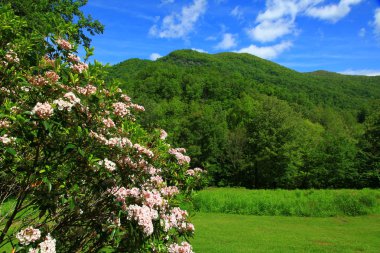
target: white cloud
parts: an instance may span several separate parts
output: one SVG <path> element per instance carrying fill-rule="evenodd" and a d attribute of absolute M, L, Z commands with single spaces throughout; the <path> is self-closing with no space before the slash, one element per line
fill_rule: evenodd
<path fill-rule="evenodd" d="M 247 31 L 249 36 L 253 39 L 262 42 L 270 42 L 276 40 L 276 39 L 293 32 L 293 31 L 295 27 L 293 21 L 289 20 L 281 19 L 273 21 L 271 20 L 265 20 L 255 27 Z"/>
<path fill-rule="evenodd" d="M 244 14 L 240 7 L 238 6 L 237 6 L 230 12 L 230 16 L 231 15 L 235 17 L 240 20 L 243 19 L 244 15 Z"/>
<path fill-rule="evenodd" d="M 201 53 L 208 53 L 208 52 L 202 49 L 194 48 L 192 48 L 190 49 Z"/>
<path fill-rule="evenodd" d="M 333 4 L 327 5 L 320 7 L 312 7 L 308 9 L 307 8 L 306 14 L 307 16 L 314 17 L 319 19 L 326 20 L 334 22 L 336 22 L 341 19 L 347 15 L 348 15 L 351 10 L 351 6 L 354 5 L 358 4 L 362 2 L 362 0 L 342 0 L 337 4 Z"/>
<path fill-rule="evenodd" d="M 159 55 L 161 54 L 156 53 L 152 53 L 149 58 L 151 59 L 149 60 L 155 61 L 163 56 Z"/>
<path fill-rule="evenodd" d="M 369 69 L 355 70 L 350 69 L 346 70 L 338 73 L 341 73 L 339 74 L 352 75 L 356 75 L 373 76 L 380 76 L 380 69 L 378 70 Z"/>
<path fill-rule="evenodd" d="M 365 28 L 361 28 L 358 33 L 359 37 L 365 37 L 366 33 L 366 29 Z"/>
<path fill-rule="evenodd" d="M 380 36 L 380 8 L 377 8 L 375 11 L 374 21 L 373 23 L 374 27 L 374 31 L 377 36 Z"/>
<path fill-rule="evenodd" d="M 237 46 L 236 40 L 234 35 L 229 33 L 225 33 L 223 36 L 223 37 L 222 41 L 215 46 L 216 49 L 220 49 L 225 50 L 230 49 Z"/>
<path fill-rule="evenodd" d="M 262 42 L 272 42 L 288 34 L 297 35 L 296 22 L 297 16 L 302 15 L 329 21 L 335 22 L 348 15 L 351 10 L 352 6 L 356 5 L 362 2 L 364 0 L 340 0 L 338 4 L 323 5 L 325 0 L 266 0 L 266 6 L 265 10 L 260 12 L 256 18 L 256 22 L 255 26 L 247 30 L 248 35 L 254 40 Z"/>
<path fill-rule="evenodd" d="M 180 13 L 173 13 L 170 15 L 164 17 L 161 26 L 159 27 L 156 25 L 152 26 L 149 32 L 150 35 L 161 38 L 185 38 L 189 33 L 193 31 L 194 26 L 200 17 L 206 12 L 207 4 L 207 0 L 194 0 L 192 4 L 187 6 L 183 7 Z"/>
<path fill-rule="evenodd" d="M 273 59 L 277 57 L 280 54 L 291 47 L 292 47 L 292 43 L 289 41 L 284 41 L 280 43 L 272 46 L 265 46 L 261 47 L 254 45 L 250 45 L 249 47 L 243 48 L 236 52 L 241 53 L 247 53 L 258 56 L 259 57 L 267 59 Z"/>

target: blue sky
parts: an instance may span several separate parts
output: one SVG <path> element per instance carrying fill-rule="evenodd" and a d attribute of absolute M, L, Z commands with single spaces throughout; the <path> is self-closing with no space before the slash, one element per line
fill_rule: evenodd
<path fill-rule="evenodd" d="M 380 75 L 380 1 L 370 0 L 230 0 L 145 0 L 141 1 L 119 0 L 90 0 L 83 10 L 106 25 L 104 34 L 95 36 L 92 43 L 95 48 L 95 59 L 105 63 L 114 64 L 131 58 L 156 59 L 178 49 L 192 49 L 213 54 L 226 51 L 250 53 L 302 72 L 318 70 L 320 69 L 349 74 Z"/>

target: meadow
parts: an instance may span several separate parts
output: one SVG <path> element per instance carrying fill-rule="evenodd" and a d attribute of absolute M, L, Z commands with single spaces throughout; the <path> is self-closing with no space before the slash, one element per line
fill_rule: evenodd
<path fill-rule="evenodd" d="M 232 253 L 265 252 L 277 253 L 290 252 L 379 252 L 380 246 L 380 191 L 368 189 L 357 190 L 250 190 L 239 188 L 210 188 L 194 194 L 193 205 L 193 219 L 196 229 L 195 237 L 191 242 L 194 247 L 195 252 L 210 253 Z"/>
<path fill-rule="evenodd" d="M 238 214 L 250 215 L 283 216 L 318 217 L 345 216 L 350 216 L 374 214 L 380 214 L 380 190 L 367 189 L 357 190 L 351 190 L 347 189 L 341 190 L 316 190 L 312 189 L 308 190 L 249 190 L 241 188 L 208 188 L 208 189 L 195 193 L 193 197 L 193 207 L 196 212 Z"/>
<path fill-rule="evenodd" d="M 331 217 L 325 218 L 313 217 L 260 216 L 212 213 L 198 213 L 192 218 L 196 228 L 194 240 L 191 240 L 195 252 L 202 253 L 257 253 L 261 252 L 270 253 L 282 253 L 291 252 L 301 253 L 306 252 L 310 253 L 315 252 L 347 253 L 354 252 L 378 253 L 380 248 L 380 215 L 375 215 L 352 217 Z"/>

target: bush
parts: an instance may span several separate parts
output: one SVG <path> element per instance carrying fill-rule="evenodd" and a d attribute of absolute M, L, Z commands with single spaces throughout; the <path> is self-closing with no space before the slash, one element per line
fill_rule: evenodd
<path fill-rule="evenodd" d="M 194 226 L 188 221 L 187 212 L 178 207 L 177 194 L 181 191 L 187 196 L 197 184 L 202 169 L 189 170 L 188 165 L 190 159 L 181 148 L 172 148 L 166 143 L 164 131 L 158 129 L 150 132 L 140 126 L 134 117 L 137 112 L 144 111 L 144 107 L 136 104 L 113 83 L 105 84 L 102 78 L 105 74 L 103 66 L 97 62 L 91 65 L 81 61 L 76 54 L 77 45 L 69 37 L 77 31 L 75 25 L 66 24 L 58 35 L 31 32 L 24 19 L 15 15 L 10 7 L 1 6 L 0 11 L 0 86 L 0 163 L 2 183 L 0 203 L 14 198 L 14 204 L 0 224 L 0 248 L 9 243 L 16 252 L 96 252 L 105 247 L 111 251 L 122 252 L 191 252 L 191 247 L 185 240 L 193 234 Z M 92 51 L 87 49 L 88 57 Z"/>

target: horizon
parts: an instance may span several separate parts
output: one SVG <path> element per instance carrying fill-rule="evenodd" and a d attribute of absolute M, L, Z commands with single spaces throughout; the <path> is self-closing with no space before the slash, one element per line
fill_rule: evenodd
<path fill-rule="evenodd" d="M 345 74 L 380 75 L 378 64 L 380 57 L 380 1 L 368 0 L 288 0 L 284 1 L 272 0 L 233 1 L 227 0 L 170 0 L 135 2 L 126 2 L 115 0 L 104 1 L 92 0 L 83 9 L 84 13 L 93 17 L 105 25 L 104 34 L 94 36 L 92 44 L 95 48 L 95 59 L 103 63 L 115 64 L 133 58 L 155 60 L 176 50 L 190 49 L 211 54 L 226 52 L 248 53 L 271 61 L 299 72 L 310 72 L 320 70 Z"/>

